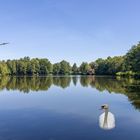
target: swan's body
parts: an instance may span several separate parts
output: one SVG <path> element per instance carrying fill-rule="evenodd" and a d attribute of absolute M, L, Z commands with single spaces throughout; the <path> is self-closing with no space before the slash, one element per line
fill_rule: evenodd
<path fill-rule="evenodd" d="M 99 126 L 103 129 L 110 130 L 108 129 L 113 129 L 115 126 L 115 119 L 114 115 L 110 112 L 109 113 L 109 109 L 108 105 L 103 105 L 102 108 L 104 110 L 104 114 L 103 112 L 99 117 Z"/>

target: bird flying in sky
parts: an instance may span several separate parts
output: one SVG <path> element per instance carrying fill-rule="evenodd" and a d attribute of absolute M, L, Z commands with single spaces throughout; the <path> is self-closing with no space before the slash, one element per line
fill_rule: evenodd
<path fill-rule="evenodd" d="M 0 43 L 0 45 L 6 45 L 10 43 L 5 42 L 7 43 L 3 42 L 5 43 Z"/>

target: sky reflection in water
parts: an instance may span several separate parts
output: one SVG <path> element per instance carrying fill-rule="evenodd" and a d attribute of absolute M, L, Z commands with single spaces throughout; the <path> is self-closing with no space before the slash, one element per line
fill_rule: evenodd
<path fill-rule="evenodd" d="M 42 139 L 51 140 L 72 140 L 83 139 L 81 140 L 105 139 L 112 140 L 125 139 L 129 140 L 130 139 L 139 140 L 140 138 L 139 132 L 140 128 L 140 111 L 139 113 L 140 105 L 140 86 L 139 88 L 140 81 L 132 79 L 124 79 L 109 77 L 95 77 L 91 76 L 87 77 L 73 77 L 67 77 L 4 77 L 0 78 L 0 140 L 14 140 L 12 139 L 25 140 L 31 139 L 38 140 Z M 115 122 L 116 126 L 114 129 L 107 131 L 104 130 L 99 127 L 99 117 L 104 111 L 99 110 L 100 106 L 105 103 L 109 104 L 110 110 L 115 116 Z"/>

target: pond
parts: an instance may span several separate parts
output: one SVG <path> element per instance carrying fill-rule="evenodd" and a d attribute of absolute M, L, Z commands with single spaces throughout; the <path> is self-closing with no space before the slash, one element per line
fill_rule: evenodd
<path fill-rule="evenodd" d="M 122 139 L 131 140 L 140 140 L 140 80 L 119 78 L 112 77 L 108 77 L 82 76 L 50 76 L 46 77 L 1 77 L 0 80 L 0 140 L 100 140 L 104 139 L 109 140 L 124 140 Z M 107 104 L 109 108 L 106 116 L 106 109 L 101 109 L 102 104 Z"/>

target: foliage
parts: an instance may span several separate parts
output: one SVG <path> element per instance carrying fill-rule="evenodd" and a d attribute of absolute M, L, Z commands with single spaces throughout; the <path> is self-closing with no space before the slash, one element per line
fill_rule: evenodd
<path fill-rule="evenodd" d="M 7 75 L 9 72 L 9 70 L 5 62 L 3 60 L 0 64 L 0 75 Z"/>
<path fill-rule="evenodd" d="M 90 63 L 84 62 L 83 61 L 79 68 L 75 62 L 72 67 L 71 67 L 70 63 L 64 60 L 58 63 L 53 64 L 47 59 L 46 58 L 42 59 L 35 58 L 31 59 L 29 57 L 25 57 L 18 60 L 14 60 L 0 61 L 0 75 L 47 75 L 51 74 L 58 75 L 77 74 L 86 75 L 94 75 L 92 74 L 101 75 L 110 75 L 125 76 L 140 77 L 140 43 L 137 43 L 139 44 L 133 46 L 126 54 L 127 55 L 122 56 L 108 57 L 105 59 L 100 58 Z"/>
<path fill-rule="evenodd" d="M 68 62 L 64 60 L 60 62 L 60 74 L 66 75 L 64 74 L 70 74 L 71 72 L 71 67 L 69 63 L 70 62 Z"/>
<path fill-rule="evenodd" d="M 78 68 L 75 62 L 72 67 L 72 74 L 78 74 Z"/>
<path fill-rule="evenodd" d="M 53 66 L 53 74 L 58 75 L 60 72 L 60 67 L 61 69 L 60 63 L 55 63 Z"/>
<path fill-rule="evenodd" d="M 88 74 L 88 72 L 91 68 L 89 64 L 87 62 L 83 62 L 80 66 L 80 70 L 81 74 Z"/>
<path fill-rule="evenodd" d="M 136 78 L 140 77 L 140 72 L 127 71 L 125 72 L 120 72 L 116 73 L 117 76 L 128 77 L 136 77 Z"/>
<path fill-rule="evenodd" d="M 140 71 L 140 42 L 138 45 L 134 45 L 128 52 L 125 57 L 125 64 L 126 70 L 131 71 L 137 72 Z"/>
<path fill-rule="evenodd" d="M 96 74 L 111 75 L 115 75 L 115 74 L 123 69 L 123 66 L 124 58 L 120 56 L 118 57 L 111 57 L 113 58 L 109 57 L 106 59 L 101 59 L 101 58 L 96 60 L 95 62 L 96 64 L 96 70 L 95 68 Z"/>

